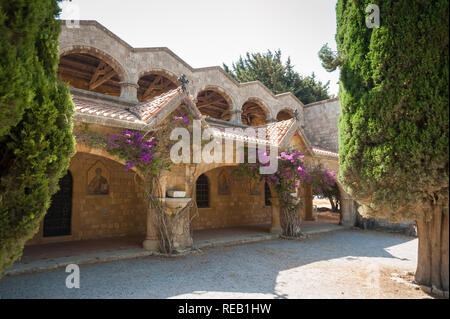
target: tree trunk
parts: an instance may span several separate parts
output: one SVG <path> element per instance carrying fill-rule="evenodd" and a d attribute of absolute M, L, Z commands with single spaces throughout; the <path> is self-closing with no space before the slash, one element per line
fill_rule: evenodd
<path fill-rule="evenodd" d="M 417 228 L 419 241 L 418 250 L 418 262 L 415 279 L 418 284 L 431 288 L 431 292 L 442 295 L 445 291 L 448 297 L 449 283 L 449 222 L 448 209 L 444 209 L 442 204 L 438 203 L 433 208 L 432 217 L 428 219 L 422 219 L 417 221 Z"/>
<path fill-rule="evenodd" d="M 332 196 L 329 196 L 328 198 L 332 208 L 332 212 L 336 212 L 337 210 L 336 211 L 336 206 L 335 204 Z"/>

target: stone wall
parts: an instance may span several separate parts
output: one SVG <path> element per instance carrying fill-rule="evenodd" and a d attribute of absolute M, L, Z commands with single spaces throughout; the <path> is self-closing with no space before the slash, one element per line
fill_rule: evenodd
<path fill-rule="evenodd" d="M 219 66 L 194 69 L 168 48 L 134 48 L 107 29 L 95 21 L 80 21 L 79 28 L 68 28 L 63 20 L 59 43 L 59 52 L 61 56 L 73 53 L 81 53 L 93 55 L 109 64 L 118 74 L 122 86 L 121 98 L 137 103 L 137 93 L 138 82 L 141 77 L 152 72 L 162 73 L 166 77 L 176 82 L 178 77 L 184 74 L 190 82 L 187 86 L 190 93 L 195 97 L 203 90 L 211 89 L 221 93 L 230 101 L 232 113 L 240 114 L 243 104 L 249 100 L 256 100 L 266 112 L 267 120 L 275 120 L 281 110 L 297 111 L 303 121 L 303 104 L 290 92 L 275 95 L 259 81 L 255 81 L 244 83 L 238 83 Z M 239 115 L 235 119 L 239 124 L 241 120 Z"/>
<path fill-rule="evenodd" d="M 375 218 L 371 217 L 367 218 L 367 217 L 358 216 L 358 218 L 355 226 L 367 230 L 372 230 L 393 233 L 398 233 L 410 236 L 416 237 L 417 235 L 416 223 L 413 221 L 404 220 L 396 223 L 390 222 L 389 218 Z"/>
<path fill-rule="evenodd" d="M 264 184 L 262 183 L 257 187 L 254 188 L 255 194 L 258 190 L 260 195 L 252 195 L 250 191 L 250 182 L 248 179 L 238 180 L 231 184 L 229 195 L 219 195 L 219 174 L 225 174 L 228 178 L 233 168 L 227 167 L 212 170 L 205 173 L 209 181 L 210 203 L 210 208 L 199 208 L 199 214 L 192 220 L 191 227 L 193 229 L 218 228 L 254 224 L 271 224 L 271 206 L 265 206 L 264 195 Z"/>
<path fill-rule="evenodd" d="M 332 99 L 309 104 L 304 107 L 304 131 L 308 139 L 312 145 L 332 151 L 338 152 L 339 148 L 338 141 L 338 121 L 340 110 L 339 100 L 336 98 Z"/>
<path fill-rule="evenodd" d="M 109 159 L 85 153 L 77 153 L 71 160 L 69 169 L 73 178 L 73 180 L 71 236 L 43 237 L 43 222 L 38 233 L 26 244 L 31 244 L 89 239 L 136 235 L 145 235 L 146 225 L 146 212 L 140 190 L 135 181 L 136 175 L 132 172 L 126 172 L 124 166 Z M 89 180 L 92 180 L 92 168 L 102 167 L 102 174 L 107 180 L 109 187 L 109 195 L 90 195 L 88 190 Z"/>

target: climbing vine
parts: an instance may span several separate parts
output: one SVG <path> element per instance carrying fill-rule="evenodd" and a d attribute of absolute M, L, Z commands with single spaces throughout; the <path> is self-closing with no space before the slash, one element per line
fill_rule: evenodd
<path fill-rule="evenodd" d="M 78 141 L 103 149 L 124 161 L 126 171 L 134 170 L 141 180 L 135 179 L 142 189 L 149 213 L 155 217 L 159 233 L 160 249 L 162 253 L 171 254 L 175 252 L 173 227 L 178 224 L 181 219 L 190 213 L 190 219 L 185 231 L 189 232 L 190 221 L 196 216 L 197 208 L 193 199 L 184 207 L 176 213 L 170 213 L 161 198 L 166 197 L 162 192 L 160 182 L 162 174 L 170 171 L 173 164 L 170 158 L 170 150 L 176 142 L 168 138 L 174 128 L 186 128 L 192 137 L 193 119 L 199 120 L 201 116 L 192 111 L 192 102 L 186 98 L 167 120 L 145 132 L 132 130 L 126 130 L 118 134 L 107 136 L 92 132 L 87 126 L 75 133 Z M 193 190 L 194 179 L 189 181 Z M 192 163 L 193 167 L 195 175 L 196 165 Z"/>
<path fill-rule="evenodd" d="M 300 217 L 298 212 L 301 207 L 302 203 L 290 194 L 296 193 L 300 186 L 304 184 L 311 185 L 316 192 L 323 192 L 331 188 L 336 182 L 334 171 L 323 170 L 318 167 L 310 167 L 305 164 L 304 157 L 300 152 L 283 152 L 277 157 L 278 161 L 278 168 L 276 172 L 272 174 L 260 174 L 260 168 L 269 165 L 269 156 L 268 152 L 258 151 L 257 156 L 259 160 L 254 163 L 241 163 L 234 172 L 235 175 L 241 178 L 245 176 L 265 182 L 277 193 L 280 206 L 280 218 L 282 229 L 282 235 L 286 237 L 298 237 L 302 235 L 300 224 Z"/>

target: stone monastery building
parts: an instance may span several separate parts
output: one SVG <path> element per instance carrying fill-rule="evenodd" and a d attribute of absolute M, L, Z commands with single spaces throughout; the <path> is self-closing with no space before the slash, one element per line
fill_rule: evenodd
<path fill-rule="evenodd" d="M 267 127 L 266 143 L 277 146 L 280 152 L 289 148 L 301 151 L 307 163 L 320 163 L 324 168 L 338 171 L 338 131 L 339 100 L 333 99 L 305 105 L 291 93 L 274 94 L 259 81 L 238 83 L 220 67 L 193 68 L 167 48 L 134 48 L 95 21 L 81 21 L 78 28 L 70 28 L 63 23 L 59 42 L 60 58 L 58 73 L 70 86 L 76 113 L 74 119 L 75 129 L 84 126 L 98 133 L 112 135 L 128 129 L 146 131 L 168 116 L 189 95 L 193 100 L 197 111 L 204 115 L 204 121 L 220 135 L 228 127 Z M 157 250 L 157 232 L 143 202 L 134 172 L 125 170 L 124 163 L 105 151 L 77 141 L 76 154 L 71 161 L 68 174 L 60 181 L 61 190 L 53 196 L 52 205 L 37 234 L 28 244 L 34 244 L 127 236 L 141 236 L 144 249 Z M 166 204 L 174 209 L 194 198 L 199 209 L 190 226 L 191 230 L 214 229 L 247 225 L 267 225 L 267 232 L 280 232 L 279 201 L 267 185 L 248 182 L 229 183 L 233 164 L 200 164 L 194 174 L 189 165 L 178 165 L 161 180 Z M 355 224 L 355 203 L 345 192 L 341 191 L 342 224 L 350 226 Z M 303 220 L 313 220 L 312 187 L 298 189 L 298 197 L 304 204 L 299 213 Z M 176 239 L 176 245 L 182 248 L 192 245 L 191 233 L 181 226 Z M 179 79 L 182 74 L 189 80 L 186 90 L 181 89 Z M 173 198 L 169 196 L 173 190 L 185 192 L 185 198 Z M 194 190 L 189 187 L 191 178 L 196 180 Z"/>

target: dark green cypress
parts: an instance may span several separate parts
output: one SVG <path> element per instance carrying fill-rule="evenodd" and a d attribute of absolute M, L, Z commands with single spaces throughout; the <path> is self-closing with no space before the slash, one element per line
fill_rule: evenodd
<path fill-rule="evenodd" d="M 448 225 L 449 175 L 449 65 L 448 0 L 385 0 L 381 1 L 367 0 L 339 0 L 337 4 L 337 33 L 336 38 L 341 61 L 340 88 L 339 96 L 342 114 L 339 121 L 340 167 L 339 178 L 351 195 L 364 205 L 365 212 L 378 216 L 387 214 L 397 219 L 406 217 L 417 221 L 419 234 L 419 263 L 416 274 L 416 281 L 448 292 Z M 380 28 L 368 28 L 365 21 L 368 14 L 365 10 L 369 4 L 378 4 L 380 11 Z"/>
<path fill-rule="evenodd" d="M 74 154 L 75 141 L 72 132 L 73 106 L 68 86 L 57 79 L 56 73 L 59 59 L 58 48 L 58 39 L 60 31 L 60 21 L 55 20 L 60 11 L 57 0 L 0 0 L 0 186 L 0 273 L 20 257 L 25 243 L 29 239 L 38 231 L 42 219 L 49 206 L 51 197 L 57 190 L 59 179 L 66 173 L 70 159 Z"/>

